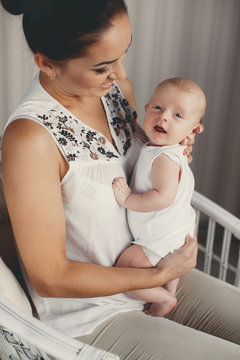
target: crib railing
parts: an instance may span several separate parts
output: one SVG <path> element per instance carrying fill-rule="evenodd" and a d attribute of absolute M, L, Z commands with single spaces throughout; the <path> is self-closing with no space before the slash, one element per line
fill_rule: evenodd
<path fill-rule="evenodd" d="M 235 274 L 235 278 L 233 282 L 235 286 L 240 287 L 240 220 L 236 217 L 206 197 L 195 191 L 193 196 L 192 203 L 196 212 L 196 221 L 199 240 L 199 252 L 203 252 L 204 256 L 203 271 L 208 274 L 212 274 L 212 264 L 214 260 L 219 263 L 219 268 L 217 277 L 223 281 L 227 281 L 227 274 L 228 270 Z M 231 244 L 235 241 L 235 254 L 237 251 L 237 262 L 235 266 L 231 263 L 229 256 Z M 206 239 L 201 242 L 199 231 L 203 224 L 206 228 Z M 220 254 L 216 254 L 214 251 L 214 245 L 219 241 L 219 247 L 221 247 Z M 223 235 L 222 239 L 220 239 L 216 230 L 219 226 L 222 227 Z M 202 213 L 204 215 L 204 219 L 202 222 L 201 220 Z"/>

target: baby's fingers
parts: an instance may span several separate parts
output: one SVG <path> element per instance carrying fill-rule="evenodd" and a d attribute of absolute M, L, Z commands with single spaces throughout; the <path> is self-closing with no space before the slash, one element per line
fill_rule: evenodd
<path fill-rule="evenodd" d="M 117 177 L 119 178 L 115 178 L 112 183 L 113 184 L 118 184 L 125 185 L 126 183 L 126 179 L 123 177 Z"/>

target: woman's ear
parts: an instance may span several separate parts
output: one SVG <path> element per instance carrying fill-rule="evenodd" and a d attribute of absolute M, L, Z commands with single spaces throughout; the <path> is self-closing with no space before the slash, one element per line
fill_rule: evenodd
<path fill-rule="evenodd" d="M 37 52 L 34 57 L 35 62 L 36 64 L 42 72 L 43 71 L 50 79 L 54 79 L 56 75 L 56 71 L 54 66 L 52 62 L 44 55 L 38 52 Z"/>

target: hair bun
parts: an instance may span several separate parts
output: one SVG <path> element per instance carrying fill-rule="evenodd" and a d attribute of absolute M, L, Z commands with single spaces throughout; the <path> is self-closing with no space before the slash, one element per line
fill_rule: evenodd
<path fill-rule="evenodd" d="M 10 13 L 14 15 L 19 15 L 23 13 L 24 12 L 24 8 L 25 6 L 26 0 L 1 0 L 2 6 Z"/>

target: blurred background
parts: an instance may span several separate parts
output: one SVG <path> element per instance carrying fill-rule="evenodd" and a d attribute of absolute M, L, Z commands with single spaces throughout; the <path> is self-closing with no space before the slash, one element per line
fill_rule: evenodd
<path fill-rule="evenodd" d="M 240 218 L 240 75 L 240 0 L 127 0 L 133 35 L 133 41 L 125 60 L 125 64 L 129 77 L 133 84 L 139 116 L 142 122 L 144 115 L 144 107 L 157 84 L 164 79 L 177 76 L 188 77 L 197 82 L 205 92 L 207 99 L 207 111 L 204 120 L 205 132 L 196 138 L 193 154 L 194 160 L 191 166 L 195 176 L 197 190 Z M 36 72 L 32 56 L 25 43 L 21 25 L 21 16 L 13 17 L 0 8 L 0 136 L 8 118 Z"/>

